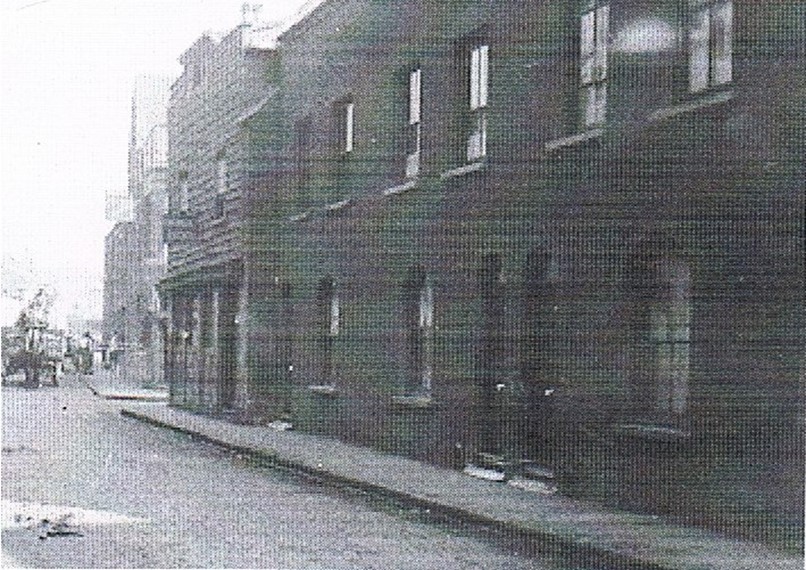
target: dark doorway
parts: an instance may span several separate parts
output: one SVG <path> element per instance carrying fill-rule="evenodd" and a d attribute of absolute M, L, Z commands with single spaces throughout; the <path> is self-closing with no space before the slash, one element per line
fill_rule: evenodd
<path fill-rule="evenodd" d="M 276 370 L 276 378 L 280 379 L 286 385 L 290 386 L 294 369 L 293 364 L 294 316 L 293 313 L 292 290 L 291 284 L 287 282 L 281 283 L 279 291 L 281 300 L 280 313 L 280 323 L 278 330 L 276 341 L 277 350 L 275 362 Z"/>
<path fill-rule="evenodd" d="M 236 318 L 238 307 L 238 291 L 234 289 L 224 289 L 221 294 L 219 304 L 219 358 L 218 397 L 219 407 L 223 409 L 231 409 L 235 403 L 235 395 L 237 364 L 237 327 Z"/>
<path fill-rule="evenodd" d="M 478 366 L 481 396 L 477 418 L 481 451 L 497 454 L 501 452 L 501 408 L 498 396 L 498 387 L 502 380 L 504 340 L 504 298 L 501 281 L 502 263 L 499 254 L 489 254 L 482 258 L 478 276 L 481 303 L 480 326 L 480 340 L 478 348 Z"/>
<path fill-rule="evenodd" d="M 559 262 L 556 256 L 544 250 L 535 250 L 528 256 L 524 273 L 523 303 L 524 307 L 523 321 L 524 325 L 521 361 L 521 370 L 523 381 L 526 411 L 526 425 L 522 428 L 525 435 L 524 450 L 530 457 L 544 464 L 550 464 L 555 456 L 558 435 L 554 414 L 554 393 L 562 373 L 562 366 L 568 334 L 566 319 L 568 312 L 562 286 Z"/>

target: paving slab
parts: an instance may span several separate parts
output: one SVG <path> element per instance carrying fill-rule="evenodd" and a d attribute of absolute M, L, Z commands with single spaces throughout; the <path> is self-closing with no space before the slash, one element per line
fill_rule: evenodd
<path fill-rule="evenodd" d="M 499 483 L 478 479 L 456 471 L 326 437 L 289 431 L 278 431 L 270 427 L 242 425 L 177 409 L 163 404 L 140 403 L 124 405 L 122 415 L 196 436 L 213 443 L 332 481 L 382 494 L 461 519 L 489 524 L 507 532 L 532 538 L 549 551 L 574 553 L 574 559 L 595 563 L 596 567 L 692 570 L 792 570 L 804 568 L 804 559 L 757 543 L 727 538 L 708 530 L 672 524 L 660 517 L 610 510 L 599 505 L 559 496 L 532 492 Z"/>

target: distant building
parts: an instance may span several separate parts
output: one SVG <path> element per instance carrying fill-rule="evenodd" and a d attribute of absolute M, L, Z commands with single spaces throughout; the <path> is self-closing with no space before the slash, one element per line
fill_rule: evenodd
<path fill-rule="evenodd" d="M 106 255 L 104 305 L 104 340 L 109 346 L 111 357 L 120 368 L 120 373 L 140 383 L 162 383 L 162 354 L 161 311 L 156 286 L 166 271 L 166 258 L 162 227 L 162 217 L 167 212 L 168 198 L 166 187 L 167 153 L 166 114 L 170 83 L 168 78 L 159 76 L 141 76 L 136 79 L 132 99 L 130 140 L 128 162 L 128 190 L 125 196 L 111 196 L 110 212 L 118 215 L 116 224 L 106 239 Z"/>

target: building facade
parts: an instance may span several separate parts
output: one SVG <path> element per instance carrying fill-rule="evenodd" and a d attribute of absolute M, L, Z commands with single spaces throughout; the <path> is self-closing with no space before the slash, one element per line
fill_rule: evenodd
<path fill-rule="evenodd" d="M 279 37 L 277 99 L 248 117 L 241 133 L 261 142 L 261 166 L 248 187 L 242 239 L 226 249 L 236 269 L 219 271 L 222 283 L 242 283 L 239 295 L 208 285 L 208 298 L 173 297 L 185 307 L 177 338 L 191 346 L 228 347 L 223 315 L 237 323 L 231 369 L 220 364 L 198 368 L 235 378 L 231 403 L 250 422 L 290 419 L 296 427 L 446 465 L 480 464 L 497 471 L 553 471 L 561 492 L 666 515 L 795 548 L 803 529 L 803 143 L 802 90 L 794 86 L 803 63 L 803 7 L 786 2 L 767 5 L 739 0 L 532 2 L 395 2 L 329 0 Z M 206 216 L 191 240 L 216 253 L 214 215 Z M 207 184 L 215 187 L 218 146 L 209 144 Z M 172 108 L 186 112 L 195 103 L 175 99 Z M 198 380 L 183 385 L 201 393 L 209 383 Z"/>
<path fill-rule="evenodd" d="M 244 417 L 258 399 L 253 392 L 254 382 L 247 370 L 255 345 L 250 335 L 255 334 L 254 320 L 248 313 L 254 285 L 247 278 L 252 259 L 249 254 L 254 221 L 260 214 L 251 202 L 251 191 L 260 175 L 270 169 L 266 149 L 273 127 L 266 125 L 255 128 L 272 104 L 276 79 L 276 32 L 250 12 L 241 24 L 219 40 L 207 35 L 201 37 L 179 58 L 184 70 L 172 87 L 168 115 L 170 207 L 164 220 L 168 257 L 167 274 L 160 285 L 165 311 L 165 369 L 173 405 Z"/>

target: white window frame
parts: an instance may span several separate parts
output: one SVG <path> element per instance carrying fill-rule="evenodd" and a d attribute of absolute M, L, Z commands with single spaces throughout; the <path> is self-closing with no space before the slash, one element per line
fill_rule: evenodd
<path fill-rule="evenodd" d="M 473 162 L 485 157 L 487 153 L 487 113 L 489 86 L 489 44 L 480 44 L 470 50 L 469 86 L 469 106 L 471 114 L 471 130 L 467 142 L 467 162 Z"/>
<path fill-rule="evenodd" d="M 413 148 L 407 149 L 406 169 L 405 170 L 406 178 L 414 178 L 418 176 L 420 171 L 421 137 L 422 99 L 422 72 L 420 68 L 416 68 L 409 72 L 409 101 L 408 118 L 409 128 L 414 141 Z"/>
<path fill-rule="evenodd" d="M 597 1 L 590 2 L 588 8 L 580 17 L 580 70 L 581 108 L 582 124 L 586 129 L 598 127 L 604 124 L 606 119 L 607 93 L 609 25 L 609 4 Z"/>
<path fill-rule="evenodd" d="M 343 128 L 344 139 L 342 142 L 342 149 L 345 154 L 353 152 L 354 146 L 354 102 L 345 102 L 343 109 L 343 115 L 342 120 L 344 121 Z"/>
<path fill-rule="evenodd" d="M 733 30 L 733 2 L 729 0 L 688 0 L 689 9 L 688 40 L 689 92 L 698 93 L 732 82 Z"/>

